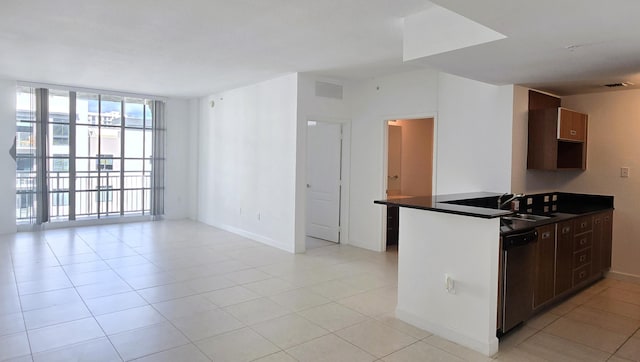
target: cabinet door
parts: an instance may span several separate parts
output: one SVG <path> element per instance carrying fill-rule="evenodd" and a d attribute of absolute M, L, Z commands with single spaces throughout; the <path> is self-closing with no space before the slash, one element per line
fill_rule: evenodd
<path fill-rule="evenodd" d="M 604 213 L 603 220 L 603 228 L 600 251 L 601 249 L 601 267 L 603 270 L 607 270 L 611 268 L 612 246 L 612 228 L 613 212 L 609 211 Z"/>
<path fill-rule="evenodd" d="M 596 275 L 601 273 L 603 269 L 602 263 L 603 257 L 603 239 L 604 233 L 603 224 L 605 213 L 600 213 L 593 216 L 593 230 L 592 253 L 592 274 Z"/>
<path fill-rule="evenodd" d="M 554 295 L 555 250 L 555 224 L 538 228 L 538 239 L 536 247 L 535 277 L 534 288 L 534 308 L 539 306 L 552 299 Z"/>
<path fill-rule="evenodd" d="M 587 115 L 566 109 L 562 108 L 559 108 L 558 113 L 558 139 L 579 142 L 586 142 L 586 137 Z"/>
<path fill-rule="evenodd" d="M 573 222 L 570 220 L 558 224 L 557 235 L 556 260 L 556 271 L 555 294 L 558 295 L 568 290 L 572 287 L 572 269 L 573 247 Z"/>

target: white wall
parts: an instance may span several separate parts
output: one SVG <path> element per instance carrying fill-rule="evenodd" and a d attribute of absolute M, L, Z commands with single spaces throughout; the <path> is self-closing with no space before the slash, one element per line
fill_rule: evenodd
<path fill-rule="evenodd" d="M 513 86 L 496 86 L 440 72 L 438 94 L 436 184 L 437 194 L 483 191 L 508 192 L 511 188 L 511 165 L 513 110 Z"/>
<path fill-rule="evenodd" d="M 341 195 L 341 243 L 348 244 L 349 206 L 350 189 L 349 184 L 350 154 L 350 109 L 348 100 L 343 91 L 343 99 L 321 97 L 315 96 L 315 88 L 316 80 L 344 86 L 343 82 L 339 80 L 323 78 L 309 74 L 299 73 L 298 78 L 298 84 L 297 105 L 298 109 L 296 159 L 296 204 L 295 221 L 296 229 L 295 233 L 296 247 L 295 252 L 305 252 L 306 197 L 306 180 L 307 122 L 311 120 L 343 124 L 343 140 L 342 177 L 343 185 Z"/>
<path fill-rule="evenodd" d="M 406 208 L 400 208 L 400 236 L 398 268 L 398 302 L 396 312 L 398 318 L 440 336 L 491 356 L 497 352 L 498 342 L 496 336 L 499 239 L 500 218 L 486 219 Z M 445 286 L 446 275 L 454 280 L 454 293 L 449 293 Z"/>
<path fill-rule="evenodd" d="M 297 74 L 292 74 L 275 79 L 203 98 L 200 102 L 198 181 L 198 219 L 203 222 L 235 232 L 276 247 L 289 251 L 295 251 L 296 163 L 297 109 Z M 210 107 L 211 100 L 215 100 L 215 108 Z"/>
<path fill-rule="evenodd" d="M 349 242 L 353 245 L 373 250 L 382 250 L 383 216 L 387 214 L 383 206 L 373 204 L 374 200 L 385 198 L 386 178 L 386 156 L 385 152 L 386 136 L 385 120 L 430 117 L 436 115 L 438 73 L 433 70 L 423 70 L 392 75 L 350 84 L 345 87 L 345 95 L 352 103 L 351 170 L 350 221 Z"/>
<path fill-rule="evenodd" d="M 191 114 L 191 108 L 188 100 L 178 99 L 168 99 L 165 105 L 166 133 L 165 160 L 165 217 L 168 219 L 180 219 L 189 217 L 189 189 L 192 185 L 190 183 L 189 161 L 191 157 L 189 133 L 192 122 L 195 122 Z"/>
<path fill-rule="evenodd" d="M 478 191 L 506 192 L 510 190 L 513 110 L 513 86 L 496 86 L 426 69 L 418 71 L 392 75 L 358 83 L 348 87 L 348 93 L 352 101 L 352 147 L 350 241 L 354 245 L 374 250 L 381 250 L 385 211 L 383 207 L 372 204 L 373 200 L 385 198 L 384 192 L 386 180 L 385 167 L 385 120 L 394 119 L 421 118 L 435 116 L 435 135 L 434 156 L 436 160 L 434 170 L 436 178 L 435 194 L 443 194 Z"/>
<path fill-rule="evenodd" d="M 16 81 L 0 80 L 0 170 L 3 170 L 0 174 L 0 234 L 8 233 L 12 233 L 16 231 L 15 205 L 16 199 L 15 193 L 16 175 L 15 171 L 16 167 L 15 161 L 9 154 L 16 132 L 15 124 L 16 116 L 15 112 L 16 104 Z"/>
<path fill-rule="evenodd" d="M 189 142 L 188 146 L 189 150 L 188 169 L 187 191 L 189 200 L 188 205 L 188 219 L 197 220 L 198 196 L 198 162 L 199 158 L 198 149 L 198 130 L 200 119 L 200 99 L 191 99 L 189 102 L 189 112 L 190 116 L 189 131 Z"/>

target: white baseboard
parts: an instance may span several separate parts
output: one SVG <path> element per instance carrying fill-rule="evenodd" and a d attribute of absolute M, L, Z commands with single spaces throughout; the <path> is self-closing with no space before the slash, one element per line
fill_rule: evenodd
<path fill-rule="evenodd" d="M 212 223 L 205 222 L 201 220 L 199 221 L 208 225 L 230 232 L 250 239 L 291 253 L 295 253 L 294 246 L 292 245 L 286 245 L 286 244 L 264 236 L 242 229 L 232 226 L 224 224 Z"/>
<path fill-rule="evenodd" d="M 429 322 L 409 312 L 404 311 L 400 309 L 396 309 L 395 313 L 397 318 L 405 322 L 427 331 L 433 334 L 474 350 L 490 357 L 494 355 L 498 352 L 498 340 L 495 336 L 492 341 L 486 343 L 472 338 L 468 336 L 440 325 Z"/>
<path fill-rule="evenodd" d="M 631 282 L 635 283 L 640 284 L 640 276 L 632 274 L 625 273 L 614 271 L 610 271 L 605 274 L 606 279 L 607 278 Z"/>

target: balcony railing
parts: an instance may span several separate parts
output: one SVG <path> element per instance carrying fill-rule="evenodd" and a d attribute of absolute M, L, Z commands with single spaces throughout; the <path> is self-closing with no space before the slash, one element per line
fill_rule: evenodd
<path fill-rule="evenodd" d="M 86 171 L 76 172 L 75 181 L 75 218 L 96 218 L 109 215 L 130 214 L 147 214 L 151 208 L 151 171 L 120 171 L 102 170 L 100 171 Z M 70 176 L 68 172 L 54 172 L 48 172 L 49 208 L 49 216 L 52 221 L 68 220 L 70 215 Z M 28 223 L 35 219 L 36 211 L 36 172 L 17 171 L 16 182 L 16 218 L 18 223 Z"/>

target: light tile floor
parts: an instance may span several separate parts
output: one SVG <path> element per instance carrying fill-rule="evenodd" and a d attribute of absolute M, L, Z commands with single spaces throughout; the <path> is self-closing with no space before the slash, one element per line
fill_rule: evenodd
<path fill-rule="evenodd" d="M 311 240 L 307 254 L 293 255 L 224 231 L 190 221 L 166 221 L 65 229 L 0 236 L 0 361 L 117 361 L 138 359 L 144 361 L 543 361 L 640 361 L 640 285 L 611 279 L 605 279 L 551 310 L 533 319 L 501 341 L 500 352 L 492 359 L 402 322 L 393 317 L 397 296 L 397 251 L 377 253 L 343 245 Z"/>

